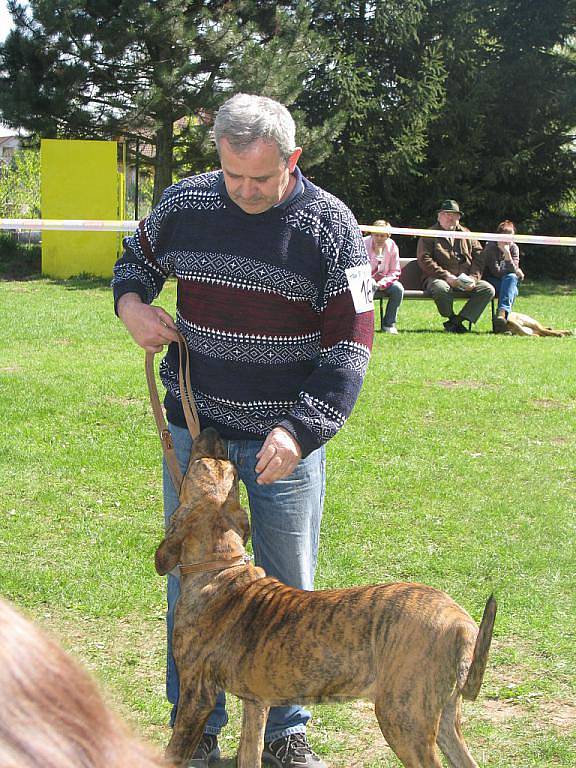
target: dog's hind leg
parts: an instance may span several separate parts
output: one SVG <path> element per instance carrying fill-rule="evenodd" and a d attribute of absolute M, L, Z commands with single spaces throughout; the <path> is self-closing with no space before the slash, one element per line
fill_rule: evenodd
<path fill-rule="evenodd" d="M 393 716 L 389 715 L 390 706 L 380 706 L 377 700 L 375 710 L 382 733 L 388 744 L 402 763 L 405 768 L 443 768 L 436 745 L 436 736 L 435 729 L 425 722 L 420 723 L 414 717 L 412 711 L 406 711 L 405 716 L 400 709 L 395 707 Z"/>
<path fill-rule="evenodd" d="M 460 693 L 456 691 L 445 706 L 442 712 L 437 739 L 438 745 L 452 768 L 478 768 L 477 764 L 470 753 L 462 735 L 460 725 L 461 697 Z"/>
<path fill-rule="evenodd" d="M 269 709 L 270 708 L 258 702 L 243 699 L 243 716 L 240 742 L 237 761 L 237 768 L 258 768 L 261 764 L 261 760 L 264 742 L 264 732 Z"/>

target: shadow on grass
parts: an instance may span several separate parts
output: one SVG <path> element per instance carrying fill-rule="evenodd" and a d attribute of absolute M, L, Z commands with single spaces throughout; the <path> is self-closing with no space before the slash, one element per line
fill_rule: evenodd
<path fill-rule="evenodd" d="M 66 279 L 46 278 L 49 284 L 61 286 L 68 290 L 74 291 L 91 290 L 102 290 L 111 291 L 111 278 L 106 278 L 100 277 L 90 274 L 81 274 Z"/>
<path fill-rule="evenodd" d="M 576 283 L 572 282 L 562 281 L 543 280 L 541 281 L 530 281 L 519 283 L 519 298 L 541 295 L 555 296 L 576 295 Z"/>
<path fill-rule="evenodd" d="M 0 282 L 35 282 L 42 281 L 48 284 L 62 286 L 68 290 L 92 290 L 97 289 L 109 291 L 110 289 L 111 278 L 104 278 L 91 275 L 80 275 L 65 279 L 60 279 L 47 277 L 38 272 L 33 272 L 21 273 L 16 270 L 9 270 L 5 272 L 0 272 Z"/>

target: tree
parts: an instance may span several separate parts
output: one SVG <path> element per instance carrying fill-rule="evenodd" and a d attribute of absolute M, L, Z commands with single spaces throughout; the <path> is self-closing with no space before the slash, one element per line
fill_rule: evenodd
<path fill-rule="evenodd" d="M 384 216 L 396 219 L 404 218 L 406 197 L 421 173 L 420 167 L 426 157 L 429 125 L 440 113 L 443 106 L 446 74 L 438 44 L 422 47 L 417 35 L 427 11 L 425 0 L 388 0 L 384 2 L 336 2 L 321 0 L 313 3 L 313 27 L 327 39 L 339 60 L 339 67 L 319 63 L 313 91 L 302 94 L 298 100 L 310 120 L 323 118 L 323 113 L 345 101 L 347 121 L 335 142 L 333 153 L 315 173 L 318 181 L 348 202 L 364 222 Z M 319 102 L 314 92 L 324 92 L 323 100 Z"/>
<path fill-rule="evenodd" d="M 444 110 L 429 132 L 429 150 L 424 169 L 429 180 L 419 200 L 432 212 L 437 201 L 446 197 L 460 197 L 476 227 L 491 228 L 503 218 L 511 218 L 527 227 L 552 209 L 576 183 L 573 140 L 576 121 L 576 67 L 562 47 L 573 33 L 576 17 L 576 3 L 572 0 L 492 0 L 489 5 L 479 0 L 447 0 L 432 3 L 421 39 L 427 44 L 441 36 L 443 40 L 442 53 L 447 73 Z"/>
<path fill-rule="evenodd" d="M 575 0 L 435 0 L 393 0 L 370 2 L 332 2 L 320 0 L 312 3 L 313 23 L 349 65 L 347 82 L 336 81 L 332 72 L 321 64 L 316 88 L 339 99 L 345 89 L 352 90 L 347 121 L 329 159 L 315 172 L 318 181 L 350 203 L 360 219 L 366 222 L 381 216 L 406 225 L 430 225 L 442 198 L 459 198 L 475 227 L 492 227 L 505 216 L 532 228 L 575 186 L 574 129 L 576 122 L 576 65 L 569 45 L 576 17 Z M 304 92 L 298 100 L 311 119 L 316 108 Z"/>
<path fill-rule="evenodd" d="M 206 136 L 214 111 L 226 97 L 236 90 L 256 90 L 291 104 L 300 89 L 306 70 L 323 55 L 320 37 L 309 34 L 305 4 L 278 3 L 267 0 L 242 0 L 238 2 L 183 0 L 31 0 L 27 7 L 13 0 L 8 2 L 16 27 L 0 49 L 0 111 L 6 124 L 23 126 L 46 137 L 100 138 L 122 135 L 155 145 L 155 201 L 173 178 L 175 146 L 188 142 L 198 154 L 193 157 L 186 150 L 177 154 L 177 160 L 193 170 L 204 167 L 215 158 Z M 317 138 L 328 135 L 337 121 L 334 116 Z M 175 125 L 188 119 L 175 136 Z"/>

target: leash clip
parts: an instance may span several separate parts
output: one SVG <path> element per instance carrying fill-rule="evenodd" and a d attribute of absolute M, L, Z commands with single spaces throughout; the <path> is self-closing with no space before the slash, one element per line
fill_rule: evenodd
<path fill-rule="evenodd" d="M 160 431 L 160 439 L 168 449 L 174 449 L 174 444 L 173 444 L 171 432 L 167 428 Z"/>

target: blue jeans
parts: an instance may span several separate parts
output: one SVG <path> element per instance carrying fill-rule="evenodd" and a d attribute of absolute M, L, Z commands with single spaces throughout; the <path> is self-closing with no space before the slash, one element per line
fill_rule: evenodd
<path fill-rule="evenodd" d="M 502 278 L 498 278 L 490 276 L 486 278 L 488 282 L 494 286 L 498 299 L 498 310 L 505 310 L 508 314 L 512 309 L 513 303 L 518 294 L 518 278 L 516 274 L 512 272 L 506 275 Z"/>
<path fill-rule="evenodd" d="M 256 455 L 264 441 L 251 440 L 225 441 L 229 458 L 237 467 L 240 479 L 246 487 L 250 506 L 252 542 L 255 560 L 267 573 L 288 585 L 308 590 L 313 590 L 325 489 L 325 447 L 320 448 L 301 461 L 291 475 L 270 485 L 257 485 L 254 468 L 257 462 Z M 172 653 L 172 637 L 175 605 L 180 593 L 179 579 L 169 573 L 167 592 L 168 603 L 167 620 L 167 668 L 166 687 L 168 701 L 173 704 L 171 722 L 174 723 L 179 693 L 179 677 Z M 292 733 L 303 732 L 311 715 L 305 708 L 295 704 L 270 709 L 265 735 L 266 742 Z M 176 453 L 183 474 L 187 469 L 192 443 L 188 430 L 169 424 Z M 228 720 L 225 708 L 225 697 L 223 692 L 218 696 L 215 708 L 207 721 L 205 733 L 218 734 Z M 178 505 L 179 500 L 164 462 L 163 473 L 165 525 Z"/>
<path fill-rule="evenodd" d="M 396 325 L 398 310 L 403 300 L 404 290 L 404 286 L 398 280 L 380 292 L 385 296 L 388 297 L 383 322 L 383 327 L 390 327 Z"/>

